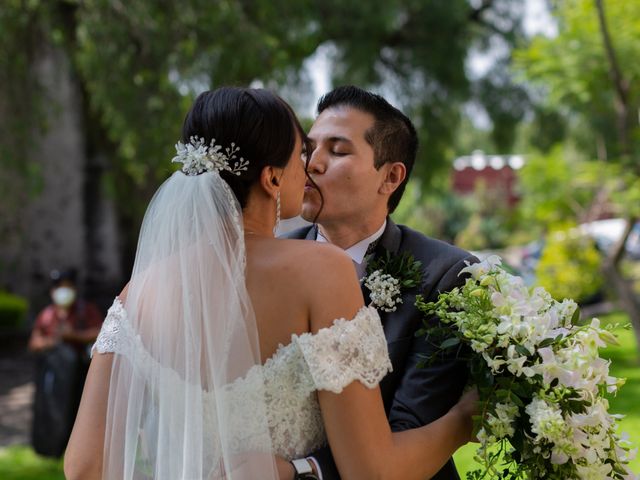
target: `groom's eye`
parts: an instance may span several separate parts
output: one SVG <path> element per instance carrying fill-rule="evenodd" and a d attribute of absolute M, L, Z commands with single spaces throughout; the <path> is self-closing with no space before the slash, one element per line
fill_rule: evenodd
<path fill-rule="evenodd" d="M 349 154 L 350 153 L 346 151 L 334 150 L 331 153 L 336 156 L 344 156 Z"/>

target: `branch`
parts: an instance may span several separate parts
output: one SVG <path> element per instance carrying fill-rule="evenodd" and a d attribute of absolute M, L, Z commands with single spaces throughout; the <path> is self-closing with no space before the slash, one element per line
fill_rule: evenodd
<path fill-rule="evenodd" d="M 607 259 L 608 263 L 614 268 L 616 268 L 622 257 L 625 252 L 626 243 L 635 224 L 638 218 L 633 217 L 627 218 L 625 228 L 622 235 L 612 249 Z"/>
<path fill-rule="evenodd" d="M 628 155 L 630 152 L 627 128 L 629 105 L 628 95 L 629 91 L 629 87 L 628 82 L 624 79 L 616 54 L 608 28 L 605 15 L 603 0 L 595 0 L 595 3 L 603 42 L 609 66 L 609 73 L 616 95 L 616 108 L 618 116 L 618 131 L 622 152 Z"/>
<path fill-rule="evenodd" d="M 595 0 L 603 42 L 607 55 L 607 59 L 609 63 L 609 74 L 613 83 L 620 100 L 625 106 L 628 104 L 628 83 L 624 80 L 613 45 L 606 21 L 603 0 Z"/>

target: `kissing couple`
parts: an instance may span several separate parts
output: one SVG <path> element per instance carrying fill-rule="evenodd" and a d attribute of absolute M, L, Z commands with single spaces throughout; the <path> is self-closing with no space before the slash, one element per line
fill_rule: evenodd
<path fill-rule="evenodd" d="M 436 363 L 419 367 L 420 361 L 437 347 L 415 335 L 423 321 L 413 302 L 418 294 L 428 301 L 464 282 L 458 272 L 476 258 L 464 251 L 393 222 L 389 217 L 400 201 L 416 158 L 418 138 L 411 120 L 381 97 L 351 85 L 330 91 L 319 100 L 317 118 L 307 135 L 287 102 L 267 90 L 225 87 L 200 94 L 187 115 L 174 161 L 183 164 L 156 192 L 144 216 L 132 276 L 109 310 L 96 344 L 79 411 L 65 456 L 64 469 L 68 479 L 166 480 L 261 479 L 459 479 L 450 456 L 472 438 L 472 417 L 476 412 L 477 392 L 462 393 L 468 367 L 458 359 L 442 357 Z M 371 267 L 393 263 L 396 258 L 412 263 L 413 284 Z M 300 215 L 314 224 L 277 239 L 274 234 L 280 220 Z"/>

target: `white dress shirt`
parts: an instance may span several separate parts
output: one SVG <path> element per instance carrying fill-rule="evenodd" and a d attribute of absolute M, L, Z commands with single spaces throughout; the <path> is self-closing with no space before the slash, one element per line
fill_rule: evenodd
<path fill-rule="evenodd" d="M 382 225 L 375 233 L 344 250 L 351 258 L 353 260 L 359 279 L 363 278 L 366 272 L 367 263 L 365 257 L 369 245 L 379 239 L 382 235 L 387 225 L 386 218 Z M 319 228 L 317 231 L 316 241 L 323 243 L 330 243 L 321 233 Z"/>

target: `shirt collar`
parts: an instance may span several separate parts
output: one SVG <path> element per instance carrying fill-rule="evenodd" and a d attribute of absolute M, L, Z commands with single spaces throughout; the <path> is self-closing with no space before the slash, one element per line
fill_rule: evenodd
<path fill-rule="evenodd" d="M 387 224 L 386 218 L 381 227 L 374 233 L 370 236 L 358 242 L 349 248 L 345 249 L 345 253 L 350 256 L 352 260 L 358 264 L 362 264 L 369 245 L 379 239 L 383 234 Z M 316 241 L 323 243 L 329 243 L 329 241 L 321 234 L 320 229 L 317 229 Z"/>

